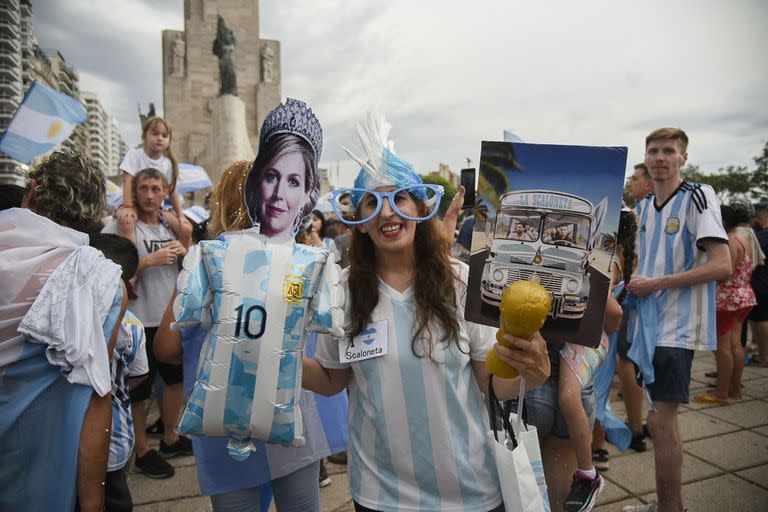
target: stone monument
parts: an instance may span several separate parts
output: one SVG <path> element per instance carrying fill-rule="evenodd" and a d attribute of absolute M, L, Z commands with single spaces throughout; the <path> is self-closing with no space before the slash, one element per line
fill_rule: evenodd
<path fill-rule="evenodd" d="M 172 49 L 173 53 L 172 70 L 172 75 L 175 77 L 184 77 L 185 44 L 182 36 L 177 36 L 173 43 Z"/>
<path fill-rule="evenodd" d="M 208 172 L 214 182 L 223 168 L 233 159 L 253 158 L 253 153 L 258 147 L 260 127 L 267 113 L 281 102 L 281 89 L 280 42 L 259 38 L 258 2 L 247 0 L 184 0 L 185 30 L 163 30 L 163 112 L 173 125 L 173 150 L 179 161 L 202 165 Z M 247 147 L 251 152 L 238 152 Z M 232 72 L 231 83 L 229 77 L 229 68 Z M 217 39 L 220 50 L 215 49 Z M 234 135 L 235 126 L 239 135 Z"/>
<path fill-rule="evenodd" d="M 227 27 L 223 18 L 218 15 L 217 26 L 217 36 L 213 44 L 213 53 L 219 60 L 219 65 L 220 87 L 219 96 L 229 94 L 237 96 L 236 70 L 235 67 L 235 54 L 236 38 L 233 31 Z"/>
<path fill-rule="evenodd" d="M 205 148 L 194 160 L 206 170 L 214 183 L 222 171 L 233 161 L 254 159 L 255 154 L 248 137 L 245 103 L 237 96 L 237 76 L 235 62 L 236 39 L 234 33 L 227 26 L 223 18 L 218 15 L 216 39 L 213 43 L 212 52 L 219 60 L 219 95 L 211 103 L 211 116 L 212 120 Z"/>

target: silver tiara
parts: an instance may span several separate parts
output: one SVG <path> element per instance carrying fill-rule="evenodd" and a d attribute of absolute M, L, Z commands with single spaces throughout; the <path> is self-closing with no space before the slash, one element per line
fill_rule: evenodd
<path fill-rule="evenodd" d="M 278 134 L 287 133 L 299 136 L 307 141 L 313 149 L 316 162 L 319 162 L 322 150 L 323 134 L 319 121 L 312 111 L 303 101 L 287 98 L 284 104 L 280 104 L 266 116 L 260 136 L 260 146 L 262 146 L 274 136 Z"/>

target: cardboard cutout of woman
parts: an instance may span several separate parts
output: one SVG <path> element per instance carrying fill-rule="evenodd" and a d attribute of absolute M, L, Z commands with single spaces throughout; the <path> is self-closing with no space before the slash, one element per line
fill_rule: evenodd
<path fill-rule="evenodd" d="M 293 232 L 300 220 L 311 212 L 319 194 L 318 163 L 323 132 L 314 114 L 303 102 L 290 99 L 269 113 L 262 127 L 259 153 L 246 179 L 244 199 L 250 218 L 259 225 L 247 230 L 225 233 L 216 240 L 201 242 L 186 258 L 178 280 L 174 327 L 210 326 L 204 345 L 196 381 L 179 424 L 179 432 L 230 437 L 228 452 L 234 459 L 243 460 L 255 449 L 254 440 L 299 447 L 304 444 L 302 417 L 298 401 L 301 385 L 301 363 L 307 331 L 328 332 L 337 337 L 343 334 L 343 293 L 339 285 L 339 269 L 327 249 L 294 244 Z"/>

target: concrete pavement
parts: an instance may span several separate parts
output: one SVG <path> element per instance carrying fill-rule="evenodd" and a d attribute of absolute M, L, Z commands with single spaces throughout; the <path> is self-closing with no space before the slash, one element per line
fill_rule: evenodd
<path fill-rule="evenodd" d="M 728 406 L 707 405 L 692 403 L 681 408 L 680 421 L 682 438 L 684 443 L 683 488 L 684 498 L 690 512 L 728 511 L 761 512 L 768 510 L 768 368 L 748 366 L 743 373 L 743 399 Z M 133 494 L 136 512 L 194 512 L 211 510 L 209 500 L 199 495 L 193 456 L 170 459 L 177 471 L 173 478 L 165 480 L 151 480 L 140 474 L 129 474 L 129 485 Z M 650 501 L 655 495 L 652 442 L 648 440 L 649 450 L 643 453 L 629 451 L 622 454 L 609 444 L 610 469 L 604 472 L 607 484 L 595 510 L 600 512 L 619 511 L 623 505 Z M 323 512 L 349 512 L 354 510 L 349 495 L 346 467 L 325 463 L 333 483 L 320 491 Z M 713 353 L 698 353 L 694 359 L 691 387 L 691 395 L 703 392 L 709 379 L 703 374 L 716 368 Z M 613 389 L 611 396 L 613 410 L 621 418 L 624 414 L 624 405 Z"/>

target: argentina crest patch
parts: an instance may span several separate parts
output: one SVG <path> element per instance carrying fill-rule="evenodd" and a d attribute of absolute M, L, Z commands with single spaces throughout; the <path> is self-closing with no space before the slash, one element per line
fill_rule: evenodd
<path fill-rule="evenodd" d="M 675 234 L 679 232 L 680 226 L 680 221 L 678 217 L 669 217 L 666 223 L 665 230 L 666 234 Z"/>

